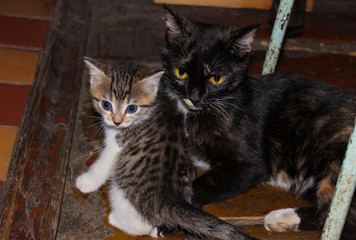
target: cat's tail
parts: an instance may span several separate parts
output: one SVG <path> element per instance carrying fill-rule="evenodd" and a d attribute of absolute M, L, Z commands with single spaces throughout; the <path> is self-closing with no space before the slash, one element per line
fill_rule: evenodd
<path fill-rule="evenodd" d="M 188 203 L 184 201 L 177 203 L 166 208 L 167 214 L 163 214 L 168 217 L 165 219 L 165 223 L 166 227 L 176 229 L 179 231 L 198 238 L 215 238 L 223 240 L 253 240 L 254 238 L 249 237 L 243 234 L 234 226 L 212 215 L 207 213 L 200 209 L 196 208 Z"/>

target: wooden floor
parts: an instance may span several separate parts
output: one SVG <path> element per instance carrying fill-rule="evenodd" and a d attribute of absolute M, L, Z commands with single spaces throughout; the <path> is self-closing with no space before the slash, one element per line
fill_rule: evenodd
<path fill-rule="evenodd" d="M 48 2 L 44 3 L 45 0 L 31 0 L 31 4 L 28 4 L 28 0 L 1 0 L 0 5 L 0 101 L 0 192 L 2 184 L 6 177 L 17 132 L 20 126 L 36 71 L 37 63 L 46 38 L 47 28 L 54 11 L 54 5 Z"/>
<path fill-rule="evenodd" d="M 93 132 L 87 117 L 90 113 L 87 94 L 86 75 L 83 71 L 82 57 L 87 56 L 117 60 L 130 60 L 139 61 L 154 65 L 160 65 L 160 51 L 164 37 L 163 7 L 146 0 L 59 0 L 51 23 L 27 105 L 25 116 L 16 141 L 7 179 L 3 184 L 0 199 L 0 227 L 1 239 L 143 239 L 126 236 L 108 224 L 107 217 L 109 210 L 106 187 L 95 193 L 83 196 L 73 186 L 74 180 L 96 157 L 101 145 L 100 137 Z M 356 21 L 356 14 L 320 14 L 316 13 L 306 15 L 306 24 L 302 37 L 288 40 L 276 71 L 302 74 L 314 77 L 330 83 L 352 88 L 356 88 L 356 35 L 352 30 Z M 303 206 L 309 204 L 286 193 L 267 187 L 260 186 L 244 194 L 213 205 L 206 206 L 205 210 L 239 225 L 246 234 L 263 239 L 319 239 L 319 231 L 276 234 L 267 232 L 261 224 L 263 216 L 269 211 L 283 207 Z M 269 36 L 267 29 L 268 11 L 196 7 L 172 6 L 175 10 L 185 16 L 198 20 L 225 25 L 240 26 L 261 22 L 261 27 L 253 47 L 250 74 L 260 74 Z"/>

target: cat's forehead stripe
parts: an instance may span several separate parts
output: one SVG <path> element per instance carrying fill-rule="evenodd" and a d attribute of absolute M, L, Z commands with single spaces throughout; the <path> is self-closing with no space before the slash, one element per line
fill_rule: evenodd
<path fill-rule="evenodd" d="M 120 72 L 116 70 L 117 71 L 112 71 L 111 78 L 111 84 L 110 89 L 112 93 L 114 93 L 116 99 L 125 99 L 130 90 L 131 86 L 131 77 L 129 73 L 121 74 L 120 73 Z"/>

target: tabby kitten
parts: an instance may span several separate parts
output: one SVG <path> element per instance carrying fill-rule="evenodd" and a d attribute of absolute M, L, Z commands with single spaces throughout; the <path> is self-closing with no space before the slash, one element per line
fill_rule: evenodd
<path fill-rule="evenodd" d="M 211 25 L 186 19 L 166 8 L 165 18 L 167 27 L 165 46 L 162 51 L 163 64 L 166 71 L 162 82 L 167 93 L 176 102 L 178 107 L 185 117 L 185 126 L 194 147 L 201 158 L 210 165 L 210 170 L 193 182 L 193 205 L 199 206 L 233 196 L 249 189 L 260 183 L 268 184 L 288 190 L 313 202 L 316 206 L 312 208 L 297 208 L 283 209 L 271 212 L 265 218 L 265 226 L 268 230 L 277 232 L 314 229 L 322 226 L 327 215 L 338 175 L 356 114 L 356 93 L 352 90 L 331 86 L 314 80 L 293 76 L 275 76 L 271 75 L 251 77 L 247 76 L 248 58 L 254 36 L 258 25 L 237 29 Z M 354 197 L 344 230 L 343 239 L 351 239 L 356 230 L 356 201 Z"/>
<path fill-rule="evenodd" d="M 158 72 L 151 69 L 130 63 L 122 64 L 106 64 L 87 58 L 85 62 L 90 71 L 90 91 L 94 107 L 102 116 L 105 126 L 105 147 L 97 161 L 92 165 L 88 171 L 77 178 L 76 185 L 78 189 L 84 193 L 95 191 L 109 179 L 111 180 L 109 195 L 112 211 L 109 216 L 109 223 L 131 235 L 149 235 L 153 237 L 161 237 L 172 234 L 177 230 L 185 232 L 190 236 L 211 237 L 227 240 L 252 239 L 243 235 L 233 226 L 191 205 L 192 191 L 192 182 L 195 176 L 194 166 L 185 152 L 185 134 L 183 130 L 183 116 L 171 107 L 173 103 L 158 91 L 160 79 L 163 72 Z"/>

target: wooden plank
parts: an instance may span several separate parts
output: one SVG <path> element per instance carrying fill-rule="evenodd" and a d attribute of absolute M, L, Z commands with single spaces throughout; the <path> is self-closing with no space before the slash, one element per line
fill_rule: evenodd
<path fill-rule="evenodd" d="M 91 24 L 91 29 L 88 42 L 88 55 L 98 57 L 110 59 L 111 58 L 119 58 L 128 60 L 133 59 L 146 59 L 161 60 L 160 53 L 164 42 L 165 24 L 162 18 L 164 11 L 160 5 L 153 4 L 152 1 L 145 4 L 141 3 L 142 0 L 137 1 L 120 0 L 122 1 L 94 1 L 92 5 L 92 11 L 91 16 L 93 20 Z"/>
<path fill-rule="evenodd" d="M 306 11 L 308 12 L 312 12 L 313 11 L 314 1 L 315 0 L 307 0 L 306 5 Z"/>
<path fill-rule="evenodd" d="M 88 1 L 78 0 L 59 0 L 57 5 L 54 17 L 50 25 L 44 49 L 41 56 L 22 125 L 18 133 L 11 161 L 7 180 L 3 183 L 0 204 L 1 215 L 0 220 L 0 227 L 1 239 L 55 239 L 67 168 L 73 132 L 81 81 L 79 81 L 81 73 L 81 57 L 85 53 L 88 30 L 89 7 Z"/>
<path fill-rule="evenodd" d="M 265 9 L 270 9 L 272 2 L 272 0 L 247 0 L 249 1 L 243 0 L 197 0 L 193 1 L 189 0 L 154 0 L 154 3 L 160 3 L 182 5 L 206 6 L 217 7 L 238 8 L 244 8 Z M 313 8 L 313 0 L 307 0 L 306 6 L 306 10 L 310 12 Z"/>

